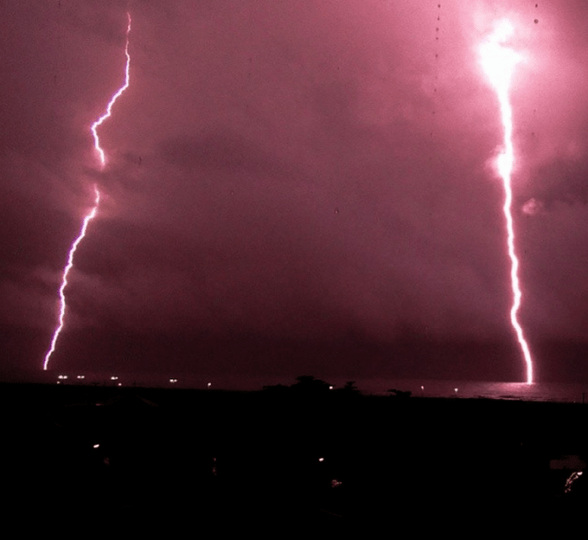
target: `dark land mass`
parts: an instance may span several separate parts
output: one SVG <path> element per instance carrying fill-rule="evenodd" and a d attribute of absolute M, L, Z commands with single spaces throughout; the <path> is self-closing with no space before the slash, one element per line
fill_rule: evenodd
<path fill-rule="evenodd" d="M 319 384 L 269 388 L 255 392 L 1 384 L 3 490 L 8 496 L 3 511 L 66 521 L 81 516 L 93 523 L 111 524 L 120 521 L 137 531 L 157 527 L 219 528 L 324 527 L 328 530 L 379 523 L 393 530 L 401 524 L 415 527 L 415 531 L 463 522 L 464 517 L 489 520 L 530 519 L 536 526 L 546 520 L 568 520 L 581 516 L 588 500 L 585 478 L 580 476 L 565 494 L 566 479 L 588 459 L 588 406 L 577 404 L 464 399 L 415 398 L 401 393 L 388 396 L 361 396 L 350 384 L 345 390 L 327 391 Z"/>

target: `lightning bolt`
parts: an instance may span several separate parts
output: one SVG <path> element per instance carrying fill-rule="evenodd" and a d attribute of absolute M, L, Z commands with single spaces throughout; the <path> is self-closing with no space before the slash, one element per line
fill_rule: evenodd
<path fill-rule="evenodd" d="M 97 130 L 105 120 L 111 117 L 113 105 L 129 86 L 130 80 L 129 74 L 130 66 L 129 39 L 131 28 L 131 18 L 130 13 L 127 13 L 128 25 L 127 24 L 125 51 L 126 60 L 125 73 L 125 79 L 123 85 L 113 95 L 108 103 L 104 114 L 95 121 L 91 127 L 94 140 L 94 147 L 99 156 L 102 167 L 104 167 L 106 163 L 106 156 L 104 151 L 101 147 Z"/>
<path fill-rule="evenodd" d="M 60 302 L 60 306 L 58 324 L 52 336 L 50 347 L 44 359 L 43 369 L 47 370 L 50 359 L 56 348 L 58 338 L 64 326 L 66 310 L 66 303 L 65 290 L 68 284 L 67 278 L 74 264 L 74 255 L 79 245 L 85 236 L 89 222 L 94 219 L 98 212 L 101 196 L 97 186 L 95 184 L 94 189 L 95 195 L 94 204 L 90 211 L 84 218 L 80 232 L 71 246 L 68 254 L 67 263 L 64 269 L 62 277 L 62 282 L 59 290 Z M 102 170 L 106 163 L 106 154 L 100 145 L 100 141 L 97 130 L 105 120 L 111 117 L 113 105 L 129 86 L 130 77 L 129 76 L 130 63 L 129 44 L 129 37 L 131 29 L 131 18 L 130 13 L 126 13 L 128 22 L 126 33 L 125 56 L 126 56 L 125 77 L 124 83 L 113 95 L 107 105 L 104 114 L 97 119 L 91 126 L 94 142 L 94 147 L 98 155 Z"/>
<path fill-rule="evenodd" d="M 499 175 L 502 179 L 505 193 L 505 199 L 503 210 L 506 222 L 507 234 L 507 247 L 511 265 L 510 277 L 513 297 L 510 313 L 510 319 L 518 340 L 526 366 L 527 384 L 533 384 L 533 360 L 522 328 L 518 320 L 518 314 L 521 304 L 522 294 L 518 274 L 519 262 L 515 248 L 515 236 L 512 212 L 512 201 L 513 197 L 511 180 L 514 162 L 514 148 L 512 140 L 513 130 L 512 109 L 509 99 L 510 82 L 516 65 L 521 59 L 520 55 L 503 44 L 513 32 L 513 26 L 507 21 L 502 21 L 491 36 L 480 48 L 481 63 L 498 97 L 504 134 L 503 149 L 497 157 L 497 167 Z"/>
<path fill-rule="evenodd" d="M 79 234 L 71 246 L 68 256 L 67 264 L 63 272 L 62 283 L 59 290 L 60 300 L 60 307 L 59 322 L 52 338 L 50 348 L 45 357 L 43 369 L 47 370 L 48 364 L 51 356 L 55 350 L 58 337 L 64 325 L 66 306 L 65 289 L 68 283 L 67 278 L 73 266 L 75 251 L 85 235 L 89 222 L 96 216 L 100 200 L 100 193 L 96 186 L 94 186 L 95 194 L 95 198 L 94 205 L 89 213 L 85 217 Z"/>

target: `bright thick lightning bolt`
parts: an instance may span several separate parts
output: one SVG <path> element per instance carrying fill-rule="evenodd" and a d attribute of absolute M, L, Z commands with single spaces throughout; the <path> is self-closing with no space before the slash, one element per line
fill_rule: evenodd
<path fill-rule="evenodd" d="M 515 249 L 515 236 L 512 213 L 512 201 L 513 197 L 511 180 L 514 161 L 514 149 L 512 139 L 513 131 L 512 110 L 509 99 L 509 87 L 514 68 L 521 58 L 516 52 L 503 44 L 513 32 L 513 26 L 507 21 L 503 21 L 492 35 L 489 40 L 482 45 L 480 49 L 482 64 L 498 96 L 504 133 L 504 148 L 497 157 L 497 166 L 498 172 L 503 181 L 505 193 L 505 200 L 503 208 L 506 221 L 507 233 L 507 246 L 511 264 L 511 282 L 513 297 L 510 315 L 511 323 L 516 333 L 519 344 L 524 357 L 528 384 L 533 383 L 533 363 L 528 344 L 524 336 L 523 330 L 518 320 L 518 312 L 521 305 L 522 293 L 520 287 L 518 275 L 519 262 Z"/>
<path fill-rule="evenodd" d="M 66 307 L 66 303 L 65 290 L 68 283 L 67 279 L 74 263 L 74 256 L 77 248 L 85 236 L 89 222 L 96 216 L 100 202 L 100 193 L 96 185 L 94 186 L 95 196 L 94 204 L 91 210 L 85 217 L 79 234 L 70 248 L 66 265 L 63 274 L 61 286 L 59 290 L 60 300 L 59 323 L 55 330 L 52 338 L 50 347 L 44 359 L 43 369 L 47 370 L 51 356 L 55 350 L 58 338 L 63 328 L 65 319 Z M 129 36 L 131 29 L 131 18 L 129 13 L 127 13 L 128 22 L 126 34 L 126 38 L 125 53 L 126 57 L 125 78 L 123 85 L 117 90 L 108 103 L 105 112 L 97 121 L 92 124 L 91 129 L 94 140 L 94 146 L 99 158 L 102 169 L 106 163 L 106 156 L 104 151 L 101 147 L 97 131 L 104 121 L 110 117 L 112 108 L 116 101 L 129 86 L 129 69 L 130 65 L 129 42 Z"/>

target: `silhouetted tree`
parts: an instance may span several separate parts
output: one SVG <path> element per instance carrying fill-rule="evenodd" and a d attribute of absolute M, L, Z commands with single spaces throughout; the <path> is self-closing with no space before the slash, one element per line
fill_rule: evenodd
<path fill-rule="evenodd" d="M 404 391 L 396 389 L 390 389 L 386 391 L 391 394 L 391 396 L 399 398 L 409 398 L 413 392 L 409 391 Z"/>
<path fill-rule="evenodd" d="M 296 378 L 297 382 L 291 388 L 296 392 L 305 395 L 320 395 L 329 391 L 330 384 L 320 379 L 316 379 L 314 376 L 304 375 Z"/>
<path fill-rule="evenodd" d="M 355 381 L 347 381 L 344 386 L 342 390 L 343 391 L 347 393 L 359 393 L 359 391 L 355 383 Z"/>
<path fill-rule="evenodd" d="M 283 394 L 287 391 L 288 391 L 290 387 L 280 384 L 276 384 L 278 385 L 266 385 L 262 387 L 265 392 L 269 392 L 273 394 Z"/>

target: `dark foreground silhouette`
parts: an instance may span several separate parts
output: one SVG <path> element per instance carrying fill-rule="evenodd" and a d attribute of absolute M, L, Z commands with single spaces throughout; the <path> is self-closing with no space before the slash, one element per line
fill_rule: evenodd
<path fill-rule="evenodd" d="M 582 515 L 587 502 L 585 479 L 581 473 L 587 454 L 588 409 L 586 405 L 484 400 L 415 398 L 394 391 L 387 397 L 361 396 L 351 381 L 344 389 L 331 391 L 324 381 L 301 376 L 292 387 L 276 386 L 256 392 L 240 392 L 27 385 L 1 385 L 3 490 L 10 495 L 3 511 L 60 516 L 82 515 L 101 524 L 122 520 L 132 527 L 187 525 L 196 530 L 205 523 L 220 529 L 285 526 L 324 527 L 328 530 L 378 523 L 394 528 L 406 523 L 420 530 L 462 520 L 466 516 L 494 520 L 529 519 L 535 524 Z"/>

